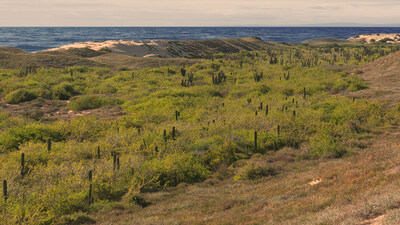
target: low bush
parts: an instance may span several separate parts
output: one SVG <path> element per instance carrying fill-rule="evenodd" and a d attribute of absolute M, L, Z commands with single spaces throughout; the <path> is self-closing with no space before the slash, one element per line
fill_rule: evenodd
<path fill-rule="evenodd" d="M 274 168 L 262 165 L 257 165 L 253 163 L 248 163 L 248 164 L 239 170 L 238 175 L 237 175 L 233 178 L 236 180 L 245 179 L 254 180 L 262 178 L 262 177 L 275 176 L 277 173 L 276 169 L 274 169 Z"/>
<path fill-rule="evenodd" d="M 37 98 L 37 96 L 33 93 L 27 90 L 22 89 L 18 89 L 18 90 L 11 92 L 6 95 L 4 100 L 9 103 L 12 104 L 16 104 L 33 100 Z"/>
<path fill-rule="evenodd" d="M 104 106 L 116 105 L 123 104 L 123 101 L 118 99 L 112 98 L 106 98 L 95 96 L 84 96 L 73 99 L 70 102 L 67 106 L 70 109 L 74 111 L 79 111 L 91 109 L 96 109 L 101 107 Z"/>

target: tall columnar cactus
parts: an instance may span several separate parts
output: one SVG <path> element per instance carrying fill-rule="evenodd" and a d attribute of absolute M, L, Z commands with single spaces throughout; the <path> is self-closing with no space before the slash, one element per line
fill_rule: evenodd
<path fill-rule="evenodd" d="M 100 159 L 101 157 L 100 146 L 98 146 L 97 149 L 97 158 Z"/>
<path fill-rule="evenodd" d="M 269 111 L 269 105 L 266 105 L 266 115 L 268 115 Z"/>
<path fill-rule="evenodd" d="M 92 184 L 89 184 L 89 190 L 88 199 L 88 203 L 89 205 L 93 204 L 94 201 L 92 193 Z"/>
<path fill-rule="evenodd" d="M 293 116 L 296 116 L 296 112 L 297 111 L 293 110 Z"/>
<path fill-rule="evenodd" d="M 176 130 L 175 125 L 172 129 L 172 140 L 175 140 Z"/>
<path fill-rule="evenodd" d="M 90 183 L 92 183 L 93 174 L 92 170 L 89 170 L 88 177 Z"/>
<path fill-rule="evenodd" d="M 304 86 L 303 95 L 303 99 L 305 100 L 307 96 L 306 88 Z"/>
<path fill-rule="evenodd" d="M 254 131 L 254 141 L 255 151 L 257 151 L 257 131 Z"/>
<path fill-rule="evenodd" d="M 25 174 L 25 155 L 23 152 L 21 155 L 21 176 L 23 177 Z"/>
<path fill-rule="evenodd" d="M 116 161 L 117 166 L 117 170 L 120 170 L 120 158 L 121 157 L 117 156 Z"/>
<path fill-rule="evenodd" d="M 175 110 L 175 116 L 177 122 L 178 120 L 178 110 Z"/>
<path fill-rule="evenodd" d="M 52 141 L 51 138 L 48 138 L 47 143 L 47 149 L 49 153 L 51 150 L 52 145 Z"/>
<path fill-rule="evenodd" d="M 167 133 L 166 129 L 164 129 L 163 134 L 163 138 L 166 143 L 167 141 Z"/>
<path fill-rule="evenodd" d="M 7 182 L 5 179 L 3 182 L 3 196 L 5 201 L 7 201 L 8 197 L 7 188 Z"/>
<path fill-rule="evenodd" d="M 261 101 L 259 108 L 261 111 L 263 108 L 263 103 Z"/>

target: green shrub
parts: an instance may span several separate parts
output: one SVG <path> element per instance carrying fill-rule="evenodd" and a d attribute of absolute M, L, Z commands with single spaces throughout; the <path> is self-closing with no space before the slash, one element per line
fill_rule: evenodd
<path fill-rule="evenodd" d="M 233 178 L 236 180 L 245 179 L 254 180 L 262 178 L 262 177 L 275 176 L 277 173 L 276 169 L 274 169 L 274 168 L 262 165 L 256 165 L 253 163 L 248 163 L 248 164 L 239 170 L 238 175 L 237 175 Z"/>
<path fill-rule="evenodd" d="M 318 134 L 311 138 L 310 140 L 310 144 L 312 149 L 311 151 L 312 155 L 320 157 L 332 157 L 337 158 L 341 157 L 347 152 L 346 150 L 339 141 L 334 139 L 331 135 L 324 133 L 318 133 Z"/>
<path fill-rule="evenodd" d="M 53 99 L 60 100 L 67 100 L 74 95 L 78 94 L 78 92 L 76 92 L 74 88 L 71 84 L 65 83 L 60 83 L 62 84 L 55 85 L 52 90 L 53 98 Z"/>
<path fill-rule="evenodd" d="M 118 99 L 112 98 L 104 98 L 96 96 L 84 96 L 73 99 L 70 102 L 67 106 L 70 109 L 74 111 L 79 111 L 91 109 L 96 109 L 101 107 L 104 106 L 116 105 L 123 104 L 123 101 Z"/>
<path fill-rule="evenodd" d="M 231 142 L 225 142 L 224 144 L 208 151 L 203 155 L 203 159 L 204 163 L 214 169 L 221 165 L 226 165 L 228 166 L 237 160 L 238 158 L 235 153 L 241 152 L 240 151 L 239 147 L 235 144 Z"/>
<path fill-rule="evenodd" d="M 59 131 L 52 128 L 47 127 L 44 125 L 33 124 L 25 126 L 11 129 L 7 132 L 0 135 L 0 151 L 9 151 L 14 149 L 18 149 L 20 145 L 26 142 L 33 141 L 41 141 L 43 142 L 50 138 L 55 141 L 60 141 L 64 140 L 63 134 Z"/>
<path fill-rule="evenodd" d="M 110 183 L 95 183 L 93 187 L 93 192 L 94 198 L 100 200 L 115 201 L 119 201 L 122 197 L 123 195 L 127 193 L 128 190 L 123 188 L 121 189 L 117 184 L 117 186 Z"/>
<path fill-rule="evenodd" d="M 22 89 L 18 89 L 18 90 L 8 93 L 5 97 L 5 101 L 11 104 L 18 104 L 18 103 L 30 101 L 36 99 L 37 97 L 35 94 L 30 91 Z"/>
<path fill-rule="evenodd" d="M 62 216 L 60 219 L 61 220 L 57 222 L 57 224 L 64 225 L 71 225 L 90 224 L 95 224 L 96 222 L 96 221 L 85 214 L 80 212 L 81 213 L 76 213 L 69 215 Z"/>
<path fill-rule="evenodd" d="M 204 180 L 211 172 L 203 165 L 197 157 L 183 153 L 172 153 L 174 154 L 169 154 L 162 158 L 157 158 L 145 161 L 141 167 L 135 170 L 133 181 L 133 189 L 138 189 L 141 191 L 148 191 L 177 185 L 182 182 L 189 183 L 195 183 Z"/>

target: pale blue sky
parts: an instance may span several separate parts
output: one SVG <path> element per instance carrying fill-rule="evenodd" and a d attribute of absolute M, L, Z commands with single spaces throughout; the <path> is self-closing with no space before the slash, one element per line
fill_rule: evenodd
<path fill-rule="evenodd" d="M 0 26 L 286 26 L 310 24 L 340 23 L 391 24 L 400 24 L 400 0 L 395 0 L 311 0 L 200 0 L 114 0 L 110 1 L 100 0 L 0 0 Z"/>

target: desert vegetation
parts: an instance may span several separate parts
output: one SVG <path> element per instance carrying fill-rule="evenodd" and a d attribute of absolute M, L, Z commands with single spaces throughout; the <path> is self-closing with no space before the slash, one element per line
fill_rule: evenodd
<path fill-rule="evenodd" d="M 400 46 L 377 43 L 376 45 L 338 44 L 314 45 L 310 44 L 284 45 L 280 48 L 263 51 L 243 51 L 228 54 L 218 53 L 184 66 L 173 65 L 136 70 L 99 67 L 73 66 L 62 68 L 13 68 L 0 70 L 0 94 L 7 107 L 0 114 L 0 177 L 3 182 L 3 195 L 0 201 L 0 221 L 5 221 L 9 224 L 54 224 L 95 223 L 91 215 L 118 207 L 145 207 L 150 204 L 145 193 L 155 193 L 184 184 L 199 183 L 217 176 L 237 182 L 251 182 L 280 175 L 286 165 L 254 162 L 253 158 L 283 151 L 291 153 L 291 163 L 308 165 L 315 161 L 351 157 L 356 153 L 353 148 L 354 144 L 372 135 L 375 130 L 398 123 L 400 115 L 399 109 L 389 109 L 377 101 L 348 97 L 348 93 L 368 88 L 367 84 L 356 75 L 363 71 L 354 71 L 353 67 L 363 65 L 399 50 Z M 67 120 L 57 119 L 57 112 L 29 117 L 23 117 L 10 114 L 7 109 L 38 100 L 50 101 L 62 101 L 67 109 L 83 115 Z M 120 107 L 126 115 L 107 119 L 82 113 L 92 110 L 107 110 L 108 107 Z M 389 217 L 398 220 L 398 212 L 392 211 Z M 229 174 L 222 174 L 223 168 L 229 168 Z M 324 208 L 333 202 L 326 199 Z M 374 214 L 366 212 L 365 220 Z"/>

